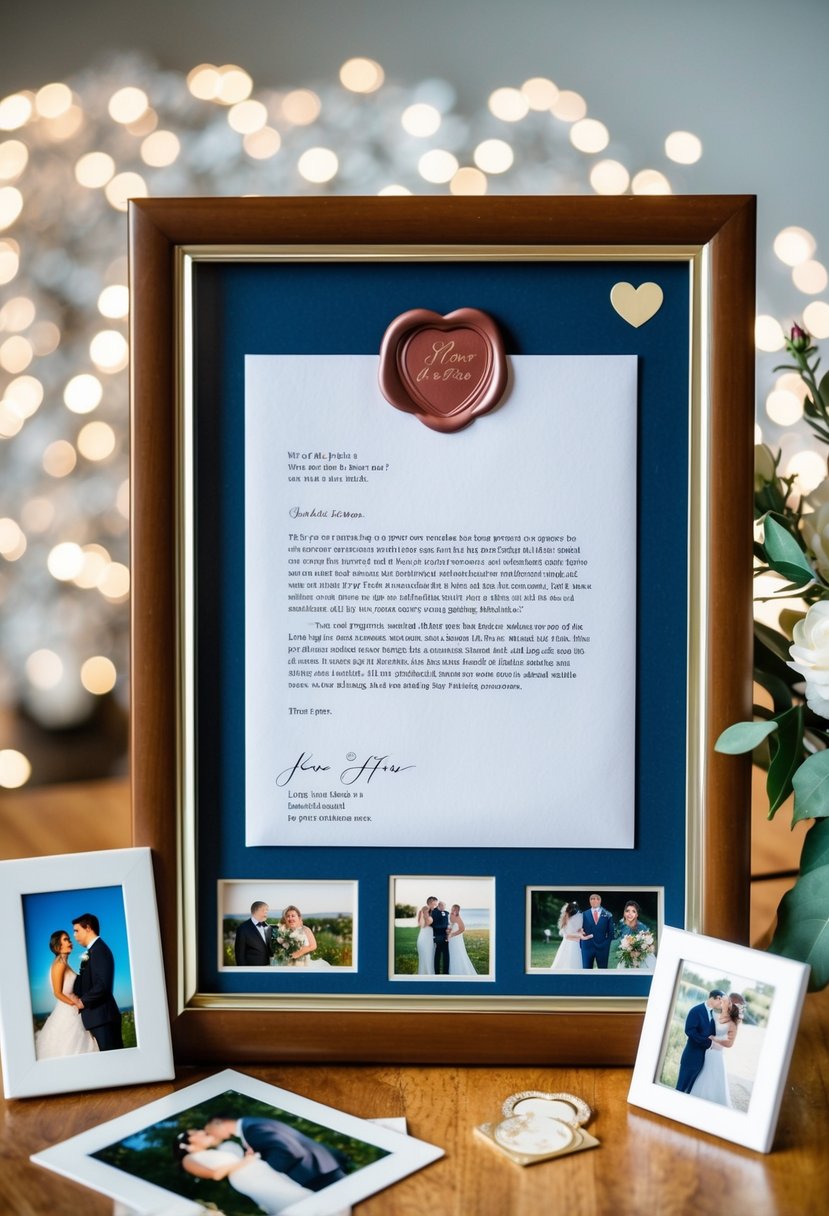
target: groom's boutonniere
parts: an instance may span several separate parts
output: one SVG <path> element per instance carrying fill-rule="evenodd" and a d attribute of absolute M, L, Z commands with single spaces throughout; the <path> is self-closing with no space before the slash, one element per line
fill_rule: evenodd
<path fill-rule="evenodd" d="M 84 952 L 80 957 L 80 969 L 82 970 L 89 960 L 89 952 Z"/>

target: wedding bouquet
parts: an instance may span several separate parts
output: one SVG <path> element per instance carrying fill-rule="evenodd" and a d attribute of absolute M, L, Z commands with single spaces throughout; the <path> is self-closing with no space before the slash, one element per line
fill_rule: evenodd
<path fill-rule="evenodd" d="M 622 936 L 618 948 L 617 962 L 619 966 L 627 968 L 636 968 L 640 967 L 646 956 L 653 954 L 655 949 L 655 941 L 653 933 L 649 930 L 643 929 L 633 934 L 626 934 Z"/>
<path fill-rule="evenodd" d="M 302 948 L 307 944 L 304 934 L 297 930 L 278 929 L 273 940 L 273 952 L 272 965 L 281 966 L 291 965 L 292 955 Z"/>
<path fill-rule="evenodd" d="M 764 689 L 770 705 L 754 705 L 754 721 L 734 724 L 720 735 L 715 750 L 729 755 L 753 751 L 755 763 L 767 770 L 766 788 L 770 819 L 793 793 L 793 825 L 802 820 L 814 820 L 805 838 L 797 882 L 781 901 L 770 951 L 811 964 L 810 990 L 821 989 L 829 981 L 829 721 L 829 477 L 809 495 L 798 495 L 795 476 L 783 477 L 779 471 L 781 452 L 773 453 L 765 444 L 755 447 L 755 574 L 782 577 L 779 598 L 798 597 L 801 608 L 781 610 L 777 629 L 755 620 L 754 681 Z M 793 363 L 774 369 L 797 373 L 808 391 L 804 401 L 804 419 L 821 441 L 829 446 L 829 372 L 818 381 L 819 357 L 808 332 L 794 324 L 785 345 Z"/>

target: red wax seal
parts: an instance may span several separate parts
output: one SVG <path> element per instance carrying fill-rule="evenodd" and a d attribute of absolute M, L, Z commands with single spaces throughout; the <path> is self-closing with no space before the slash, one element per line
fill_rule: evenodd
<path fill-rule="evenodd" d="M 413 414 L 426 426 L 445 433 L 458 431 L 498 404 L 506 386 L 507 364 L 502 338 L 494 320 L 478 309 L 461 308 L 443 316 L 427 309 L 413 309 L 398 316 L 386 330 L 380 350 L 379 385 L 386 399 L 396 408 Z"/>

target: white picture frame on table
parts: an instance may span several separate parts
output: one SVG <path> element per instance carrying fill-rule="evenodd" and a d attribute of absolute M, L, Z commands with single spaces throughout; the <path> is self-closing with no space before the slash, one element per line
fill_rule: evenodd
<path fill-rule="evenodd" d="M 271 1117 L 287 1116 L 289 1127 L 299 1122 L 307 1135 L 324 1147 L 327 1140 L 341 1145 L 357 1142 L 366 1157 L 376 1158 L 311 1193 L 307 1190 L 290 1207 L 280 1208 L 284 1216 L 320 1216 L 340 1212 L 443 1156 L 445 1150 L 383 1126 L 382 1121 L 364 1120 L 229 1068 L 33 1155 L 31 1161 L 114 1199 L 117 1209 L 147 1216 L 194 1216 L 205 1211 L 205 1205 L 188 1196 L 183 1173 L 175 1163 L 170 1150 L 180 1128 L 199 1127 L 206 1108 L 218 1115 L 223 1108 L 237 1112 L 248 1104 L 254 1117 L 263 1119 L 262 1104 L 272 1112 Z M 159 1137 L 169 1139 L 166 1155 L 176 1191 L 149 1181 L 141 1175 L 143 1154 L 153 1147 L 160 1153 Z M 125 1168 L 119 1168 L 101 1158 L 109 1155 L 117 1158 Z M 258 1169 L 265 1163 L 264 1154 L 259 1160 Z M 215 1184 L 228 1187 L 226 1179 Z M 127 1164 L 137 1172 L 127 1172 Z"/>
<path fill-rule="evenodd" d="M 666 926 L 663 930 L 628 1098 L 631 1104 L 763 1153 L 771 1150 L 809 974 L 808 965 L 771 954 Z M 708 1002 L 717 1027 L 717 991 L 743 997 L 742 1017 L 729 1051 L 712 1047 L 703 1051 L 703 1066 L 708 1066 L 708 1079 L 704 1084 L 700 1073 L 688 1093 L 677 1088 L 693 1010 Z M 718 1088 L 715 1070 L 725 1068 L 724 1089 Z"/>
<path fill-rule="evenodd" d="M 5 1097 L 17 1098 L 135 1084 L 174 1078 L 174 1068 L 151 856 L 149 848 L 134 848 L 0 861 L 0 917 L 8 947 L 4 967 L 4 982 L 0 991 L 0 1043 Z M 90 913 L 99 919 L 101 941 L 111 943 L 115 970 L 114 998 L 130 1031 L 121 1048 L 42 1056 L 36 1042 L 39 1020 L 58 1009 L 58 1000 L 49 989 L 50 963 L 58 954 L 50 942 L 62 930 L 72 942 L 67 964 L 76 972 L 85 960 L 83 946 L 74 938 L 72 919 Z"/>

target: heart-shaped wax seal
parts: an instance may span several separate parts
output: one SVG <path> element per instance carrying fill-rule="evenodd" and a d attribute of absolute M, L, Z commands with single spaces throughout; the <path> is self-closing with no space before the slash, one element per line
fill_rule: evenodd
<path fill-rule="evenodd" d="M 627 282 L 617 282 L 609 293 L 612 306 L 619 315 L 634 328 L 638 328 L 653 317 L 660 308 L 663 301 L 663 291 L 658 284 L 651 282 L 642 283 L 637 289 Z"/>
<path fill-rule="evenodd" d="M 444 315 L 425 309 L 412 309 L 398 316 L 386 330 L 380 350 L 379 385 L 386 399 L 396 408 L 414 414 L 426 427 L 446 433 L 458 431 L 499 403 L 507 384 L 507 364 L 502 338 L 494 320 L 478 309 L 463 308 Z"/>

